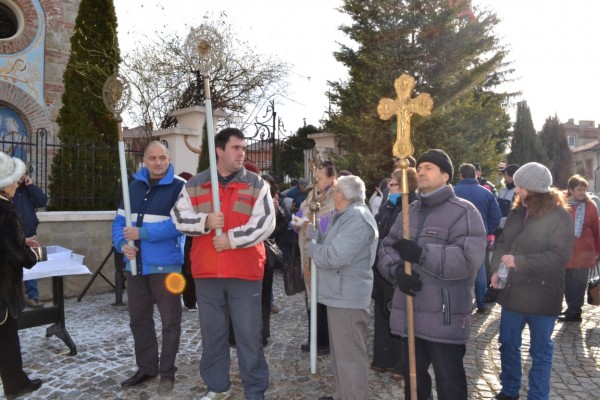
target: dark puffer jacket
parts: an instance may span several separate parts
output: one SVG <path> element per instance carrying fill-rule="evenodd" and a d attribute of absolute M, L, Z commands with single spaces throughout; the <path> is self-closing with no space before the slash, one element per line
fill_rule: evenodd
<path fill-rule="evenodd" d="M 0 196 L 0 239 L 0 321 L 4 320 L 4 313 L 7 308 L 14 319 L 18 318 L 24 306 L 23 301 L 22 285 L 23 277 L 23 267 L 30 268 L 36 264 L 37 258 L 35 254 L 25 242 L 25 237 L 22 223 L 16 211 L 14 204 L 4 197 Z"/>
<path fill-rule="evenodd" d="M 510 254 L 515 256 L 516 269 L 510 269 L 506 286 L 499 294 L 498 303 L 508 310 L 528 314 L 549 315 L 559 315 L 561 311 L 564 288 L 564 270 L 573 250 L 574 238 L 574 229 L 572 220 L 568 211 L 561 207 L 556 208 L 541 217 L 525 219 L 526 209 L 522 205 L 508 213 L 503 233 L 497 241 L 492 261 L 493 272 L 497 270 L 502 256 L 506 254 Z"/>
<path fill-rule="evenodd" d="M 421 196 L 409 206 L 410 228 L 410 238 L 417 241 L 423 250 L 420 264 L 412 263 L 413 270 L 419 273 L 423 286 L 414 298 L 415 328 L 415 336 L 433 342 L 456 344 L 465 344 L 470 336 L 471 315 L 474 293 L 474 282 L 476 274 L 484 259 L 486 244 L 486 231 L 480 214 L 472 203 L 455 196 L 453 188 L 447 185 L 426 196 Z M 403 215 L 400 213 L 378 252 L 379 259 L 378 268 L 382 276 L 389 281 L 395 281 L 394 274 L 397 267 L 404 268 L 403 260 L 392 246 L 402 237 Z M 393 300 L 390 320 L 392 333 L 407 337 L 406 296 L 396 288 Z"/>

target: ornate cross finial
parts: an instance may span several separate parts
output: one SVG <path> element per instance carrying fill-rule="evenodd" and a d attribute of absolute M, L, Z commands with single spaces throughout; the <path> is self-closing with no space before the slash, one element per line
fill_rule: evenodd
<path fill-rule="evenodd" d="M 381 119 L 386 120 L 390 119 L 392 116 L 397 115 L 397 138 L 393 148 L 393 155 L 401 159 L 405 159 L 413 154 L 414 148 L 410 140 L 410 127 L 412 114 L 418 114 L 422 116 L 430 116 L 433 103 L 430 95 L 426 93 L 422 93 L 413 99 L 410 96 L 415 84 L 415 79 L 407 74 L 403 74 L 395 80 L 394 85 L 398 98 L 394 100 L 387 98 L 381 98 L 377 110 Z"/>

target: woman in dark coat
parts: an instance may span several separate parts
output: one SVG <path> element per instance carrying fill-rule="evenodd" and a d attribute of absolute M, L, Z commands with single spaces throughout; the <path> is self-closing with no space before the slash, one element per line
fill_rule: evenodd
<path fill-rule="evenodd" d="M 522 378 L 522 365 L 521 346 L 523 330 L 526 324 L 529 329 L 531 367 L 529 371 L 528 399 L 548 399 L 550 392 L 550 379 L 552 368 L 553 343 L 551 337 L 557 318 L 561 311 L 564 288 L 564 270 L 573 250 L 574 238 L 574 227 L 563 193 L 551 187 L 552 179 L 550 171 L 541 164 L 533 162 L 524 165 L 514 174 L 515 192 L 518 196 L 512 209 L 508 214 L 503 233 L 497 242 L 492 261 L 492 285 L 497 288 L 498 267 L 501 261 L 507 266 L 509 271 L 505 287 L 499 291 L 498 303 L 502 306 L 499 333 L 501 364 L 500 378 L 502 389 L 495 399 L 502 400 L 515 400 L 519 398 Z"/>
<path fill-rule="evenodd" d="M 373 357 L 371 368 L 376 371 L 391 371 L 393 379 L 402 379 L 401 346 L 401 341 L 399 337 L 391 334 L 390 328 L 388 303 L 392 300 L 394 292 L 394 286 L 384 279 L 379 273 L 376 260 L 374 266 L 374 281 L 372 297 L 374 301 L 374 326 Z M 388 234 L 397 217 L 402 211 L 401 185 L 402 181 L 402 170 L 397 170 L 392 173 L 388 186 L 389 190 L 386 205 L 381 208 L 375 218 L 379 228 L 379 244 Z M 408 200 L 409 204 L 416 199 L 417 175 L 414 168 L 408 168 L 407 172 L 409 196 Z"/>
<path fill-rule="evenodd" d="M 30 380 L 28 376 L 23 370 L 18 333 L 17 319 L 24 307 L 24 299 L 22 290 L 23 282 L 23 267 L 30 268 L 37 263 L 37 256 L 26 243 L 22 223 L 11 200 L 18 186 L 18 182 L 25 173 L 26 168 L 22 161 L 0 151 L 0 233 L 0 288 L 0 375 L 3 385 L 4 393 L 7 399 L 13 399 L 25 394 L 39 389 L 43 382 L 39 379 Z"/>

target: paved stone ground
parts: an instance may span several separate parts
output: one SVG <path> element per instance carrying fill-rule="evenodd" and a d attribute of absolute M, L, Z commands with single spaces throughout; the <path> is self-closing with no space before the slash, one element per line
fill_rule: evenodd
<path fill-rule="evenodd" d="M 78 355 L 69 357 L 67 347 L 57 337 L 45 338 L 46 327 L 31 328 L 20 332 L 25 367 L 32 377 L 44 379 L 43 387 L 28 398 L 37 399 L 155 399 L 158 380 L 153 380 L 133 389 L 121 390 L 119 383 L 136 371 L 126 306 L 113 307 L 114 293 L 88 295 L 79 303 L 73 298 L 66 301 L 67 328 L 77 346 Z M 307 322 L 303 293 L 289 297 L 284 295 L 281 275 L 277 270 L 274 283 L 276 302 L 281 309 L 281 313 L 272 315 L 271 338 L 265 352 L 270 367 L 271 383 L 266 395 L 267 400 L 292 400 L 315 399 L 333 392 L 333 377 L 330 371 L 328 356 L 319 357 L 317 375 L 310 375 L 308 354 L 300 351 L 300 344 L 307 338 Z M 582 324 L 557 324 L 554 333 L 555 347 L 550 399 L 600 399 L 600 309 L 585 305 Z M 497 340 L 500 314 L 499 306 L 495 305 L 487 314 L 475 314 L 472 335 L 465 359 L 468 378 L 470 399 L 491 399 L 500 389 L 498 377 L 500 366 Z M 201 342 L 196 312 L 184 311 L 180 351 L 177 361 L 178 370 L 175 389 L 168 398 L 179 399 L 198 399 L 206 388 L 198 373 Z M 388 373 L 378 373 L 371 371 L 369 376 L 371 399 L 403 399 L 403 383 L 392 380 Z M 232 361 L 233 400 L 243 400 L 235 350 L 231 349 Z M 526 374 L 531 362 L 527 353 L 529 339 L 525 336 L 523 356 Z M 525 398 L 527 381 L 520 394 Z M 373 341 L 369 334 L 369 347 Z"/>

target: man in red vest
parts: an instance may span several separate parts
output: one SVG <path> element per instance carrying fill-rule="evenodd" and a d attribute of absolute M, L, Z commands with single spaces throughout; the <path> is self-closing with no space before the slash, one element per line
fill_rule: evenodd
<path fill-rule="evenodd" d="M 230 319 L 234 329 L 240 374 L 246 400 L 262 400 L 268 385 L 269 373 L 261 342 L 262 319 L 261 312 L 261 291 L 266 256 L 263 242 L 275 229 L 275 214 L 269 186 L 260 176 L 247 170 L 243 166 L 246 148 L 244 136 L 240 130 L 228 127 L 215 135 L 219 194 L 221 212 L 214 212 L 212 201 L 212 191 L 209 169 L 199 173 L 187 182 L 184 192 L 173 208 L 171 215 L 178 230 L 187 235 L 194 237 L 190 253 L 191 269 L 195 284 L 202 340 L 202 353 L 199 372 L 209 389 L 201 399 L 226 399 L 230 397 L 231 380 L 229 376 L 230 358 L 228 338 Z M 222 235 L 216 235 L 216 229 L 222 229 Z"/>

